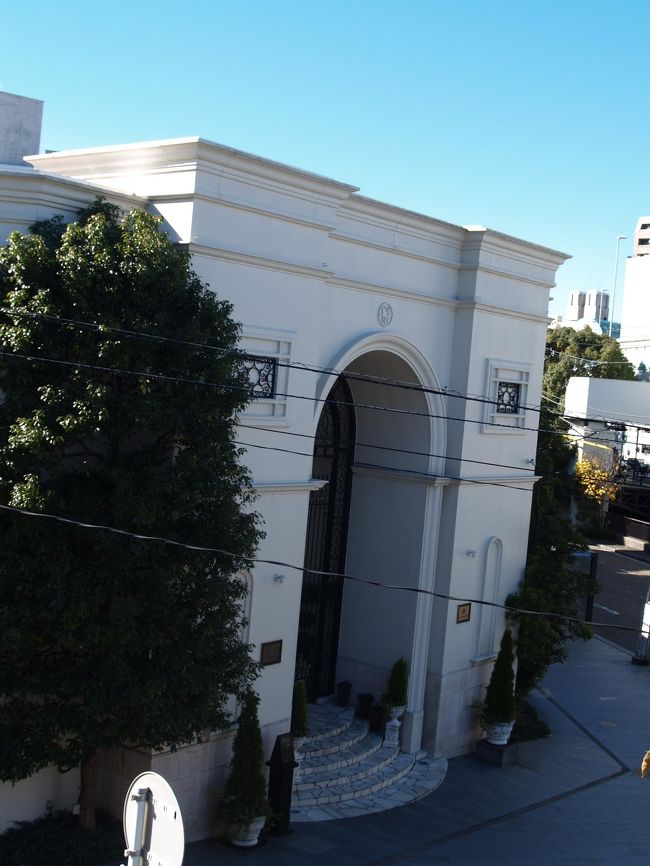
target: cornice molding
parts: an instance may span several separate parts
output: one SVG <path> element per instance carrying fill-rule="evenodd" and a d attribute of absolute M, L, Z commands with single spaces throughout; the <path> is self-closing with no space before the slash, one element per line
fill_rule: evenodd
<path fill-rule="evenodd" d="M 548 322 L 548 316 L 544 314 L 529 313 L 525 311 L 509 309 L 499 306 L 492 305 L 482 302 L 480 298 L 474 300 L 459 297 L 457 303 L 457 309 L 462 310 L 475 311 L 497 316 L 513 318 L 520 320 L 532 322 L 536 324 L 544 324 L 546 328 Z"/>
<path fill-rule="evenodd" d="M 517 260 L 535 264 L 539 266 L 556 268 L 571 257 L 570 255 L 547 247 L 481 226 L 468 226 L 463 227 L 466 233 L 464 246 L 467 251 L 483 251 L 497 253 L 501 255 L 509 255 Z"/>
<path fill-rule="evenodd" d="M 247 265 L 264 269 L 270 269 L 312 278 L 324 279 L 329 275 L 333 275 L 333 272 L 325 268 L 321 269 L 299 263 L 280 260 L 256 255 L 246 252 L 232 250 L 224 248 L 204 245 L 191 242 L 187 245 L 190 253 L 243 265 Z"/>
<path fill-rule="evenodd" d="M 312 491 L 319 490 L 327 484 L 328 480 L 314 479 L 311 479 L 300 482 L 263 482 L 253 483 L 253 488 L 260 494 L 295 493 L 308 493 Z"/>
<path fill-rule="evenodd" d="M 364 217 L 366 222 L 388 228 L 393 228 L 399 230 L 413 230 L 423 237 L 428 238 L 432 236 L 432 231 L 435 230 L 440 240 L 446 239 L 448 243 L 452 244 L 457 247 L 463 243 L 466 231 L 463 227 L 443 221 L 427 215 L 357 194 L 352 194 L 342 207 L 342 212 L 350 211 L 350 218 Z"/>
<path fill-rule="evenodd" d="M 93 196 L 102 195 L 125 209 L 136 207 L 144 208 L 150 203 L 148 199 L 111 190 L 101 185 L 71 177 L 43 172 L 29 168 L 12 168 L 0 166 L 0 200 L 16 204 L 32 203 L 41 207 L 46 196 L 49 203 L 58 199 L 62 201 L 82 202 Z"/>
<path fill-rule="evenodd" d="M 424 473 L 414 472 L 378 466 L 371 466 L 364 464 L 356 464 L 351 468 L 354 475 L 363 475 L 371 477 L 380 477 L 387 480 L 404 481 L 410 483 L 424 485 L 431 487 L 446 487 L 449 483 L 449 479 L 445 477 L 437 477 Z"/>
<path fill-rule="evenodd" d="M 189 201 L 198 200 L 262 216 L 266 218 L 272 218 L 329 233 L 336 228 L 331 222 L 314 220 L 291 212 L 277 209 L 272 210 L 259 207 L 239 199 L 219 197 L 208 192 L 197 191 L 196 193 L 182 196 L 154 196 L 155 201 Z"/>
<path fill-rule="evenodd" d="M 396 244 L 388 245 L 353 235 L 344 233 L 335 228 L 330 233 L 330 239 L 376 250 L 381 252 L 394 254 L 423 262 L 435 266 L 447 267 L 456 271 L 461 269 L 460 257 L 454 261 L 435 256 L 429 256 L 403 247 Z M 422 238 L 429 241 L 434 238 L 430 235 Z M 460 251 L 460 247 L 456 244 L 455 249 Z M 393 227 L 396 232 L 400 230 Z"/>
<path fill-rule="evenodd" d="M 524 489 L 532 486 L 542 477 L 535 475 L 523 477 L 521 476 L 496 476 L 490 477 L 450 478 L 448 480 L 449 485 L 454 487 L 471 485 L 473 487 L 485 486 L 496 487 L 503 486 L 507 489 L 513 486 L 520 487 Z"/>
<path fill-rule="evenodd" d="M 229 147 L 198 137 L 185 137 L 173 139 L 69 150 L 26 157 L 29 162 L 41 168 L 75 176 L 94 175 L 120 175 L 140 173 L 146 174 L 178 172 L 184 169 L 198 172 L 202 170 L 253 176 L 299 189 L 340 202 L 359 189 L 355 186 Z"/>

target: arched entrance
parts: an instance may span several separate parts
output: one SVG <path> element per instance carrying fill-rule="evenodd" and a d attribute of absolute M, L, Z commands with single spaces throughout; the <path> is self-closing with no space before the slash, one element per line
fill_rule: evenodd
<path fill-rule="evenodd" d="M 310 495 L 304 567 L 320 571 L 339 573 L 344 571 L 345 565 L 355 440 L 355 419 L 350 389 L 344 377 L 339 377 L 323 406 L 315 438 L 312 478 L 328 482 Z M 305 573 L 303 579 L 296 665 L 296 678 L 306 680 L 310 700 L 333 692 L 335 679 L 343 586 L 343 579 Z"/>
<path fill-rule="evenodd" d="M 396 658 L 405 657 L 409 665 L 409 699 L 402 732 L 402 748 L 415 753 L 421 745 L 427 672 L 430 660 L 438 664 L 438 641 L 430 645 L 432 622 L 432 589 L 434 583 L 441 508 L 446 430 L 438 383 L 423 357 L 405 341 L 389 335 L 372 335 L 352 347 L 331 365 L 344 372 L 343 377 L 325 379 L 321 393 L 326 400 L 318 420 L 312 475 L 328 483 L 310 498 L 305 563 L 308 568 L 352 575 L 344 584 L 339 578 L 304 575 L 298 642 L 296 677 L 307 680 L 311 698 L 332 693 L 336 680 L 351 680 L 355 693 L 369 692 L 378 697 L 385 689 L 390 669 Z"/>

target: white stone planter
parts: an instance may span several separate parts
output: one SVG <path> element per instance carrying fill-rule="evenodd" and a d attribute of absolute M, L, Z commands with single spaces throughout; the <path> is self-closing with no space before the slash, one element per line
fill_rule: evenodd
<path fill-rule="evenodd" d="M 514 724 L 514 720 L 510 722 L 500 723 L 495 723 L 486 725 L 486 731 L 487 741 L 494 745 L 503 746 L 507 744 L 513 729 Z"/>
<path fill-rule="evenodd" d="M 266 816 L 259 816 L 251 821 L 250 823 L 237 825 L 233 826 L 229 831 L 228 836 L 233 845 L 240 847 L 252 847 L 256 845 L 258 841 L 259 835 L 266 821 Z"/>
<path fill-rule="evenodd" d="M 391 720 L 396 720 L 401 718 L 404 713 L 406 709 L 406 704 L 401 706 L 392 706 L 390 709 L 390 716 Z"/>

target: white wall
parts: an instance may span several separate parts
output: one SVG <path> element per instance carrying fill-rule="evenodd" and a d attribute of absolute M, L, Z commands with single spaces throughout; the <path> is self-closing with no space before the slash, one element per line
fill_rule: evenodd
<path fill-rule="evenodd" d="M 590 420 L 621 422 L 646 426 L 650 424 L 650 382 L 612 380 L 584 377 L 571 377 L 567 387 L 565 399 L 565 415 L 569 417 Z"/>
<path fill-rule="evenodd" d="M 48 804 L 54 812 L 61 810 L 71 810 L 77 802 L 79 795 L 79 770 L 72 770 L 66 773 L 60 773 L 56 767 L 49 767 L 38 772 L 29 778 L 13 785 L 9 783 L 0 784 L 0 834 L 16 824 L 15 822 L 33 820 L 44 815 L 49 811 Z"/>

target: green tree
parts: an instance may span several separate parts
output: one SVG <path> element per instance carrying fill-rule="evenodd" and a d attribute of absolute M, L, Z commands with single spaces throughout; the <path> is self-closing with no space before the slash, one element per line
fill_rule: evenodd
<path fill-rule="evenodd" d="M 249 397 L 236 345 L 240 333 L 228 303 L 218 299 L 192 272 L 187 252 L 171 243 L 154 216 L 135 210 L 121 219 L 117 208 L 99 200 L 68 227 L 59 218 L 34 226 L 30 236 L 14 234 L 0 253 L 0 287 L 4 311 L 0 320 L 0 505 L 56 515 L 74 522 L 67 524 L 5 510 L 0 513 L 3 555 L 0 561 L 0 779 L 19 780 L 47 765 L 81 766 L 81 820 L 86 829 L 94 825 L 96 763 L 98 750 L 127 743 L 159 748 L 190 742 L 203 730 L 225 726 L 227 699 L 246 692 L 257 671 L 241 638 L 243 582 L 233 577 L 255 550 L 260 533 L 248 473 L 240 466 L 234 436 L 237 415 Z M 82 527 L 75 520 L 232 552 L 229 556 Z M 224 349 L 219 351 L 126 335 L 114 329 L 137 331 Z M 91 329 L 61 319 L 93 323 Z M 177 380 L 211 383 L 209 388 Z"/>
<path fill-rule="evenodd" d="M 483 703 L 481 713 L 482 722 L 486 725 L 499 724 L 512 722 L 515 718 L 515 694 L 514 653 L 512 635 L 510 629 L 506 628 L 503 634 L 498 655 L 494 665 Z"/>
<path fill-rule="evenodd" d="M 547 339 L 543 386 L 544 393 L 549 400 L 563 401 L 569 379 L 573 376 L 585 376 L 596 378 L 627 380 L 635 380 L 634 366 L 627 360 L 617 341 L 605 334 L 596 333 L 587 327 L 580 331 L 567 327 L 549 330 Z"/>
<path fill-rule="evenodd" d="M 569 516 L 569 503 L 576 486 L 571 471 L 576 455 L 576 448 L 565 435 L 569 428 L 560 415 L 569 378 L 575 376 L 631 380 L 635 378 L 634 368 L 626 359 L 616 341 L 606 335 L 593 333 L 588 327 L 579 332 L 567 327 L 548 331 L 535 473 L 540 476 L 533 493 L 526 571 L 518 591 L 508 598 L 507 605 L 537 612 L 542 616 L 510 614 L 510 620 L 518 625 L 517 644 L 517 690 L 527 692 L 538 682 L 552 663 L 565 660 L 567 653 L 566 644 L 569 639 L 592 637 L 591 627 L 549 615 L 581 619 L 580 599 L 596 588 L 590 578 L 573 567 L 574 552 L 585 549 L 585 541 L 577 531 Z"/>
<path fill-rule="evenodd" d="M 588 577 L 572 568 L 574 553 L 585 548 L 584 540 L 577 531 L 567 512 L 573 483 L 568 471 L 575 457 L 575 448 L 563 435 L 567 426 L 558 415 L 546 407 L 541 411 L 536 468 L 536 472 L 540 477 L 534 488 L 525 575 L 519 589 L 507 599 L 507 604 L 515 608 L 539 612 L 542 616 L 536 616 L 510 613 L 509 620 L 517 624 L 517 652 L 518 662 L 516 680 L 517 692 L 526 693 L 541 679 L 549 666 L 566 658 L 566 644 L 569 639 L 591 637 L 590 627 L 545 615 L 554 613 L 569 617 L 580 618 L 579 600 L 592 589 Z"/>
<path fill-rule="evenodd" d="M 225 826 L 230 829 L 242 824 L 247 824 L 259 817 L 268 816 L 270 812 L 267 796 L 267 786 L 264 773 L 264 749 L 258 717 L 259 697 L 252 691 L 245 696 L 234 742 L 230 771 L 219 806 L 219 815 Z"/>

